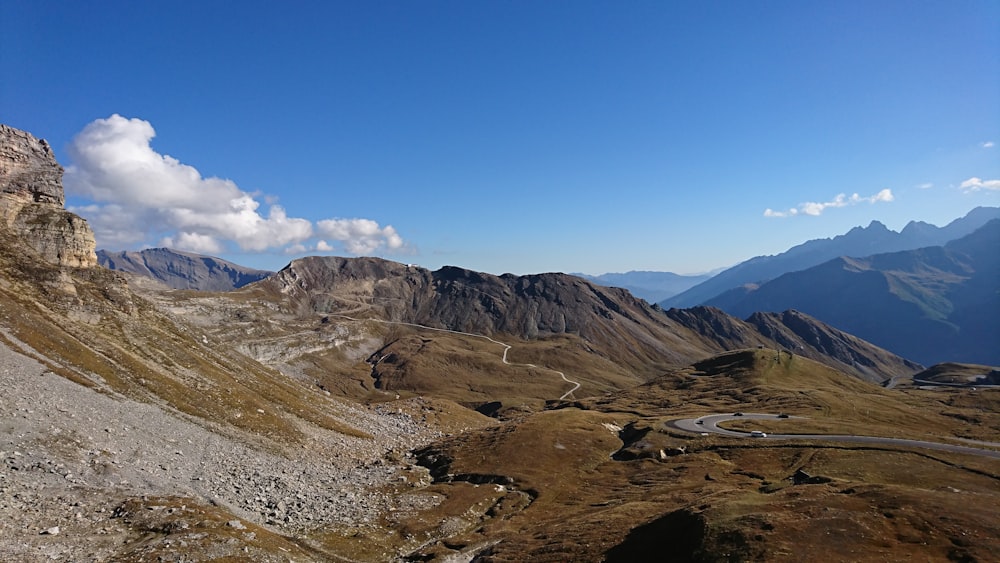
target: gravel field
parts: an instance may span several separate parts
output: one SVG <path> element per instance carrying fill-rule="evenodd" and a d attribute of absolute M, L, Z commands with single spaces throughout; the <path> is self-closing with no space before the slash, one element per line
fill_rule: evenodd
<path fill-rule="evenodd" d="M 234 429 L 211 429 L 176 412 L 85 388 L 50 372 L 42 364 L 4 345 L 0 348 L 0 561 L 94 561 L 108 558 L 133 537 L 115 511 L 125 499 L 146 496 L 177 496 L 224 507 L 237 517 L 280 533 L 299 533 L 323 526 L 349 530 L 374 526 L 378 517 L 393 508 L 391 497 L 377 491 L 395 481 L 406 460 L 405 452 L 438 436 L 398 410 L 384 407 L 371 410 L 326 398 L 345 421 L 377 439 L 360 439 L 313 427 L 305 428 L 311 441 L 294 449 L 254 448 L 246 444 L 263 444 L 258 436 L 237 435 Z"/>

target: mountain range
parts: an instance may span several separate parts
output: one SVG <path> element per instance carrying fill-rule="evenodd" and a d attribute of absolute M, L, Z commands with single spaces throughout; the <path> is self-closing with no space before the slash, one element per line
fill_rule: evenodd
<path fill-rule="evenodd" d="M 755 313 L 742 320 L 710 306 L 665 310 L 619 290 L 564 274 L 494 276 L 451 266 L 434 271 L 374 258 L 310 257 L 294 260 L 277 273 L 230 291 L 178 291 L 99 266 L 87 221 L 65 210 L 60 168 L 47 145 L 24 131 L 0 128 L 0 388 L 0 551 L 6 560 L 139 561 L 449 561 L 808 560 L 990 560 L 1000 548 L 996 462 L 1000 435 L 1000 390 L 976 387 L 994 380 L 988 366 L 938 366 L 930 370 L 797 311 Z M 959 386 L 926 391 L 912 377 L 921 372 L 927 381 Z M 719 431 L 704 417 L 726 413 Z"/>
<path fill-rule="evenodd" d="M 978 208 L 943 228 L 912 221 L 902 233 L 893 233 L 876 222 L 867 228 L 856 228 L 841 237 L 805 243 L 775 257 L 757 257 L 719 275 L 742 275 L 756 267 L 807 263 L 838 248 L 866 249 L 907 245 L 919 240 L 938 241 L 971 231 L 948 244 L 956 251 L 934 246 L 903 252 L 896 257 L 865 256 L 854 258 L 842 256 L 824 264 L 781 275 L 763 284 L 747 283 L 707 300 L 706 304 L 745 319 L 757 311 L 775 312 L 796 310 L 925 365 L 948 361 L 1000 364 L 996 345 L 998 330 L 990 311 L 1000 310 L 991 295 L 991 279 L 995 280 L 995 236 L 990 238 L 998 208 Z M 98 260 L 105 267 L 159 280 L 174 288 L 226 292 L 266 277 L 272 272 L 248 269 L 216 258 L 166 249 L 152 249 L 139 252 L 97 252 Z M 517 277 L 470 272 L 448 266 L 431 275 L 438 286 L 450 276 L 471 287 L 484 282 L 492 287 L 473 289 L 488 297 L 511 293 L 511 288 L 499 288 L 499 280 L 517 279 L 520 285 L 555 295 L 566 292 L 552 288 L 569 287 L 571 292 L 589 286 L 576 282 L 578 277 L 552 274 Z M 689 287 L 702 279 L 701 288 L 709 287 L 716 278 L 706 276 L 681 276 L 664 272 L 632 272 L 584 277 L 612 294 L 615 286 L 633 293 L 634 284 L 644 284 L 648 302 L 649 292 Z M 485 326 L 486 331 L 509 331 L 529 337 L 558 331 L 566 322 L 550 315 L 567 315 L 569 299 L 560 294 L 552 309 L 541 316 L 535 326 L 528 326 L 516 305 L 504 304 L 501 326 Z M 381 267 L 373 269 L 384 279 L 397 269 Z M 629 365 L 656 365 L 644 359 Z M 887 281 L 871 279 L 878 271 Z M 461 306 L 449 312 L 467 311 Z M 533 300 L 532 292 L 521 295 Z M 559 283 L 548 283 L 558 277 Z"/>
<path fill-rule="evenodd" d="M 271 275 L 273 272 L 248 268 L 218 258 L 164 248 L 156 248 L 139 251 L 126 251 L 112 252 L 104 250 L 97 250 L 98 263 L 105 268 L 147 277 L 161 282 L 174 289 L 193 289 L 205 291 L 227 291 L 238 288 Z"/>
<path fill-rule="evenodd" d="M 943 245 L 857 258 L 841 257 L 804 270 L 785 274 L 761 285 L 748 285 L 725 293 L 706 302 L 737 316 L 750 315 L 757 311 L 800 310 L 894 352 L 928 365 L 949 361 L 1000 365 L 1000 258 L 1000 219 L 994 219 L 972 233 Z"/>
<path fill-rule="evenodd" d="M 993 219 L 1000 218 L 1000 207 L 980 207 L 972 210 L 965 216 L 955 220 L 942 228 L 923 222 L 910 222 L 898 233 L 889 229 L 882 223 L 874 221 L 866 227 L 857 227 L 844 234 L 831 238 L 810 240 L 777 255 L 755 257 L 740 263 L 677 295 L 660 302 L 663 308 L 677 307 L 681 308 L 702 304 L 727 291 L 749 284 L 760 284 L 786 273 L 802 270 L 842 256 L 863 257 L 879 254 L 941 245 L 971 233 Z"/>
<path fill-rule="evenodd" d="M 523 342 L 509 352 L 513 361 L 574 373 L 587 380 L 591 392 L 612 390 L 639 383 L 665 369 L 726 350 L 780 345 L 869 381 L 882 382 L 896 374 L 916 372 L 921 366 L 881 350 L 805 315 L 761 314 L 745 322 L 708 307 L 666 312 L 618 288 L 606 288 L 567 274 L 511 275 L 496 276 L 449 266 L 435 271 L 373 258 L 312 257 L 295 260 L 275 275 L 237 292 L 247 304 L 259 302 L 271 295 L 281 295 L 287 319 L 298 318 L 305 328 L 316 325 L 316 317 L 365 319 L 376 318 L 382 321 Z M 506 396 L 504 406 L 536 403 L 567 387 L 563 380 L 535 372 L 535 381 L 514 385 L 483 376 L 492 366 L 465 365 L 459 354 L 431 353 L 424 336 L 404 335 L 390 339 L 369 358 L 378 390 L 426 392 L 427 374 L 434 374 L 434 385 L 447 373 L 446 397 L 474 407 Z M 341 352 L 303 343 L 304 354 L 293 361 L 294 351 L 286 350 L 283 362 L 321 379 L 323 372 L 312 367 L 329 365 L 328 354 Z M 225 331 L 246 333 L 241 325 L 226 324 Z"/>

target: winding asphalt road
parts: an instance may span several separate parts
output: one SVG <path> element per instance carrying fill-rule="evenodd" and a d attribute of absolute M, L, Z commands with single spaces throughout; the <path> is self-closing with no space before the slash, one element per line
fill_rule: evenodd
<path fill-rule="evenodd" d="M 763 437 L 752 437 L 750 433 L 729 430 L 718 427 L 718 423 L 730 420 L 780 420 L 793 424 L 795 419 L 800 417 L 781 417 L 775 414 L 745 413 L 738 415 L 731 413 L 706 415 L 695 419 L 680 419 L 665 423 L 681 430 L 699 434 L 708 432 L 732 437 L 747 438 L 762 440 L 816 440 L 890 446 L 913 447 L 1000 459 L 1000 451 L 989 450 L 958 445 L 916 440 L 886 437 L 845 435 L 809 434 L 768 434 Z M 566 382 L 575 386 L 558 398 L 563 401 L 581 387 L 581 383 L 568 379 L 562 371 L 533 364 L 515 364 L 508 361 L 507 355 L 512 346 L 484 335 L 434 327 L 399 321 L 388 321 L 376 318 L 360 319 L 343 315 L 330 315 L 355 321 L 369 320 L 387 324 L 403 325 L 421 329 L 448 333 L 484 339 L 503 347 L 501 358 L 503 364 L 543 369 L 556 373 Z M 1000 443 L 988 442 L 980 442 L 986 445 L 1000 447 Z"/>
<path fill-rule="evenodd" d="M 928 449 L 1000 459 L 1000 451 L 996 451 L 951 444 L 898 438 L 867 436 L 812 434 L 769 434 L 765 437 L 751 437 L 750 433 L 730 430 L 718 427 L 718 423 L 730 420 L 779 420 L 786 424 L 794 426 L 797 417 L 784 418 L 774 414 L 746 413 L 738 416 L 733 413 L 727 414 L 713 414 L 694 419 L 681 419 L 665 423 L 681 430 L 694 433 L 713 433 L 732 437 L 747 438 L 757 440 L 822 440 L 874 445 L 885 445 Z M 1000 443 L 989 442 L 985 444 L 1000 447 Z"/>

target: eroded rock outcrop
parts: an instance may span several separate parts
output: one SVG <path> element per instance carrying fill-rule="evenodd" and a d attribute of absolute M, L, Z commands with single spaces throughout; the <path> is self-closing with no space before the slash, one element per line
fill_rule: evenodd
<path fill-rule="evenodd" d="M 51 148 L 46 141 L 38 139 L 26 132 L 0 124 L 0 227 L 11 230 L 47 262 L 60 266 L 75 267 L 92 267 L 97 265 L 95 236 L 85 220 L 64 209 L 65 199 L 62 183 L 63 168 L 58 164 Z"/>

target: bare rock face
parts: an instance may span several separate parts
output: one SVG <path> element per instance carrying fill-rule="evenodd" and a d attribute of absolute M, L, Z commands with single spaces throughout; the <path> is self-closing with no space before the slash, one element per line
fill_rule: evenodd
<path fill-rule="evenodd" d="M 0 124 L 0 193 L 30 202 L 52 204 L 61 208 L 65 205 L 62 181 L 63 169 L 57 162 L 50 146 L 45 140 L 36 139 L 29 133 Z"/>
<path fill-rule="evenodd" d="M 30 204 L 22 207 L 9 226 L 15 231 L 23 235 L 26 243 L 37 251 L 45 261 L 56 265 L 81 268 L 97 266 L 97 259 L 95 251 L 96 244 L 94 234 L 85 220 L 78 216 L 63 209 L 37 204 Z"/>
<path fill-rule="evenodd" d="M 63 169 L 55 159 L 52 149 L 46 141 L 37 139 L 29 133 L 0 124 L 0 228 L 10 229 L 45 261 L 59 266 L 76 267 L 92 267 L 97 265 L 95 236 L 85 220 L 64 209 L 65 200 L 62 182 Z"/>

